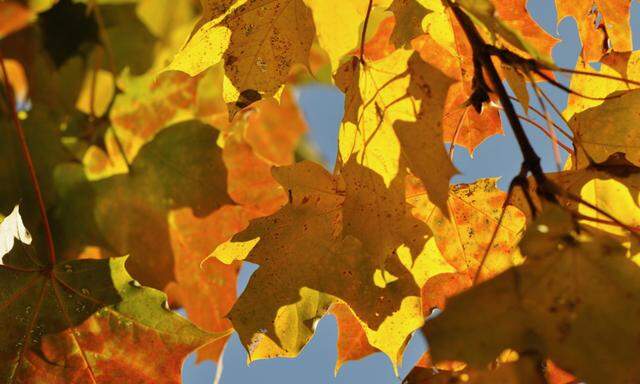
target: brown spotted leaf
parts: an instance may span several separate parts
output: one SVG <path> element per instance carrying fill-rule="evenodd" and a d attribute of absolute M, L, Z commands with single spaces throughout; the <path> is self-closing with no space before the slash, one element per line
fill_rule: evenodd
<path fill-rule="evenodd" d="M 524 229 L 525 217 L 520 210 L 508 206 L 499 227 L 498 226 L 506 195 L 496 187 L 496 179 L 480 179 L 474 183 L 455 185 L 450 188 L 445 212 L 427 199 L 422 188 L 417 184 L 409 193 L 408 201 L 414 206 L 414 214 L 429 225 L 434 234 L 436 243 L 444 258 L 451 268 L 448 272 L 461 274 L 463 276 L 451 277 L 453 285 L 463 287 L 463 282 L 473 280 L 479 272 L 480 281 L 491 277 L 518 263 L 520 259 L 517 244 Z M 448 285 L 443 282 L 436 288 L 441 290 Z M 484 262 L 482 270 L 477 272 L 483 258 Z M 491 248 L 487 250 L 491 243 Z"/>
<path fill-rule="evenodd" d="M 205 2 L 205 18 L 197 26 L 190 39 L 176 56 L 168 69 L 180 70 L 193 76 L 224 59 L 225 76 L 224 97 L 229 104 L 232 114 L 266 96 L 272 96 L 277 94 L 294 64 L 307 64 L 311 45 L 316 34 L 311 11 L 303 0 L 248 0 L 236 2 L 224 12 L 224 7 L 212 8 L 212 2 Z"/>

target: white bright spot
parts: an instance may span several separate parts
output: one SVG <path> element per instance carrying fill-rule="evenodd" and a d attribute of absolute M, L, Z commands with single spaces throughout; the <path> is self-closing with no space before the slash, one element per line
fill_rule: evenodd
<path fill-rule="evenodd" d="M 11 213 L 7 216 L 4 219 L 0 224 L 0 264 L 4 264 L 2 260 L 5 255 L 10 252 L 14 245 L 15 238 L 25 244 L 31 244 L 32 240 L 31 235 L 25 227 L 19 212 L 19 207 L 17 204 Z"/>
<path fill-rule="evenodd" d="M 549 231 L 549 227 L 547 225 L 541 224 L 537 226 L 538 231 L 542 233 L 548 233 Z"/>

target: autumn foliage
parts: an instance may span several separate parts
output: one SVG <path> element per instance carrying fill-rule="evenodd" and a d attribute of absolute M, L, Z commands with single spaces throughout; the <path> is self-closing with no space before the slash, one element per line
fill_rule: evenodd
<path fill-rule="evenodd" d="M 315 322 L 327 314 L 337 317 L 337 372 L 343 364 L 382 351 L 397 370 L 409 338 L 420 329 L 430 348 L 405 379 L 406 383 L 639 383 L 640 371 L 640 270 L 638 255 L 640 230 L 640 131 L 638 127 L 640 56 L 632 50 L 628 1 L 556 0 L 558 18 L 574 17 L 583 47 L 576 68 L 561 68 L 552 61 L 551 50 L 558 43 L 527 14 L 526 0 L 200 0 L 3 0 L 0 11 L 0 381 L 8 383 L 179 383 L 183 358 L 197 350 L 198 359 L 218 361 L 230 333 L 237 332 L 251 360 L 297 356 L 313 336 Z M 304 134 L 309 130 L 296 101 L 295 86 L 308 83 L 333 84 L 346 96 L 334 170 L 326 170 Z M 492 178 L 452 186 L 455 147 L 473 150 L 504 130 L 514 131 L 523 165 L 505 193 Z M 545 173 L 522 125 L 529 124 L 546 134 L 559 162 L 561 150 L 569 156 L 558 172 Z M 259 265 L 244 291 L 236 298 L 237 274 L 244 261 Z M 543 81 L 567 93 L 567 107 L 560 111 L 538 85 Z M 559 73 L 571 75 L 569 87 L 557 79 Z M 174 312 L 183 308 L 189 320 Z"/>

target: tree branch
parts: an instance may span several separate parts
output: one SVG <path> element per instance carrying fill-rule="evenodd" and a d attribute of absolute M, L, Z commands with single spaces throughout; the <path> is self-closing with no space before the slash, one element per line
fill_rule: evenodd
<path fill-rule="evenodd" d="M 497 94 L 517 141 L 523 156 L 523 166 L 525 170 L 531 173 L 538 186 L 538 193 L 547 200 L 552 202 L 557 203 L 557 199 L 554 192 L 558 188 L 546 178 L 541 166 L 540 158 L 533 148 L 528 138 L 495 66 L 491 58 L 491 47 L 483 39 L 468 15 L 454 3 L 449 0 L 449 5 L 462 28 L 472 48 L 474 64 L 476 72 L 474 76 L 481 79 L 485 70 L 493 86 L 492 92 Z"/>

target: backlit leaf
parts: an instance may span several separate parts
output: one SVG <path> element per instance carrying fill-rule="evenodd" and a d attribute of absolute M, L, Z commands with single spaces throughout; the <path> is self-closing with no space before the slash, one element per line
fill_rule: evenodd
<path fill-rule="evenodd" d="M 622 0 L 607 1 L 597 0 L 581 0 L 569 2 L 561 1 L 556 1 L 559 22 L 566 17 L 573 17 L 577 23 L 579 35 L 582 42 L 582 57 L 585 62 L 599 61 L 603 54 L 612 49 L 619 52 L 628 51 L 632 49 L 630 30 L 630 2 Z"/>
<path fill-rule="evenodd" d="M 577 161 L 581 162 L 580 155 L 586 155 L 598 163 L 604 162 L 612 155 L 619 152 L 625 154 L 627 159 L 637 166 L 640 165 L 640 138 L 636 133 L 635 129 L 638 118 L 633 107 L 640 99 L 640 91 L 636 90 L 618 94 L 598 106 L 573 115 L 568 125 L 574 133 L 576 142 L 580 143 Z"/>

